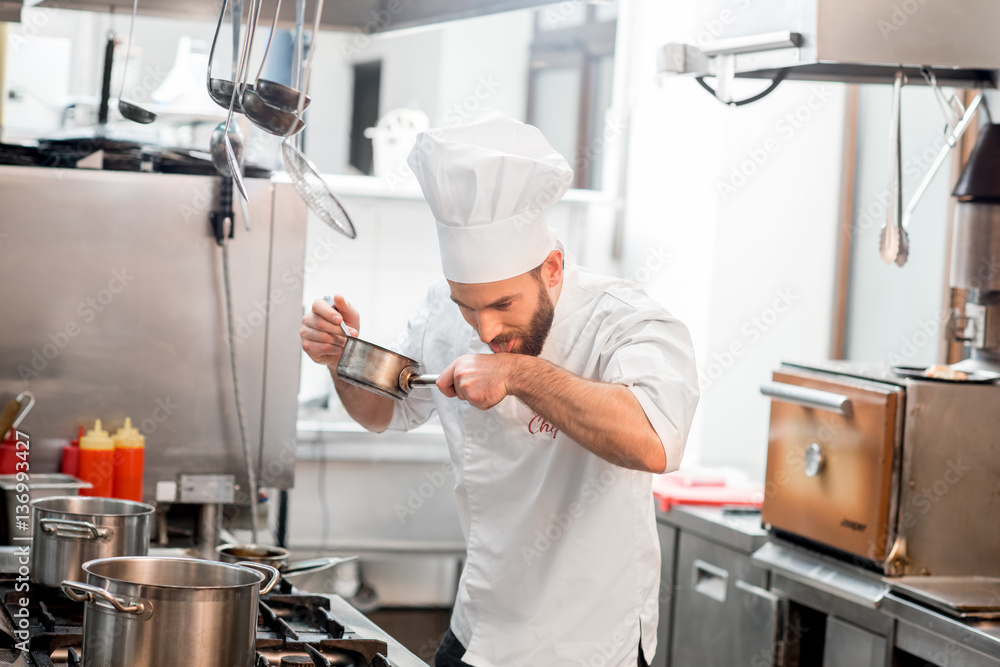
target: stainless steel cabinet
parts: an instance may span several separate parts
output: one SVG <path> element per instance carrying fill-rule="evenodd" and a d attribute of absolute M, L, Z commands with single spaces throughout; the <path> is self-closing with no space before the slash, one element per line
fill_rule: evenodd
<path fill-rule="evenodd" d="M 768 573 L 752 564 L 747 555 L 686 532 L 681 532 L 678 539 L 676 590 L 672 628 L 671 665 L 678 667 L 713 667 L 727 665 L 749 665 L 753 667 L 765 667 L 775 664 L 777 633 L 780 621 L 780 601 L 768 591 Z"/>
<path fill-rule="evenodd" d="M 827 618 L 823 667 L 882 667 L 886 664 L 887 650 L 886 638 L 831 616 Z"/>
<path fill-rule="evenodd" d="M 661 522 L 657 522 L 657 529 L 661 554 L 661 574 L 659 600 L 659 618 L 656 653 L 649 662 L 651 667 L 667 667 L 670 647 L 672 613 L 675 590 L 675 562 L 678 530 Z"/>

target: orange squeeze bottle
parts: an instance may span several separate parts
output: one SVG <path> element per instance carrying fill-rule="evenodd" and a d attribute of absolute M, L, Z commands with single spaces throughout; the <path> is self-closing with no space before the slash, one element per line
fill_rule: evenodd
<path fill-rule="evenodd" d="M 101 428 L 101 422 L 98 418 L 95 423 L 94 429 L 90 430 L 80 439 L 79 468 L 79 478 L 93 486 L 89 489 L 80 489 L 80 495 L 111 498 L 113 488 L 113 472 L 114 444 L 108 433 Z"/>
<path fill-rule="evenodd" d="M 113 437 L 114 447 L 114 471 L 113 494 L 115 498 L 142 502 L 144 456 L 145 438 L 131 424 L 130 418 L 126 418 L 124 426 L 117 431 Z"/>

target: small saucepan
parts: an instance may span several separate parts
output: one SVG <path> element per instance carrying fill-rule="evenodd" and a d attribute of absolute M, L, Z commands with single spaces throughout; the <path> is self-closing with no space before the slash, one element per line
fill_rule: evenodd
<path fill-rule="evenodd" d="M 387 349 L 352 336 L 342 319 L 341 326 L 348 338 L 337 367 L 337 376 L 346 382 L 389 398 L 404 399 L 414 387 L 434 386 L 438 378 L 437 374 L 419 374 L 420 366 L 419 362 Z M 323 300 L 335 309 L 333 298 L 326 296 Z"/>
<path fill-rule="evenodd" d="M 226 544 L 215 548 L 220 560 L 225 563 L 251 562 L 264 564 L 276 568 L 282 576 L 299 575 L 317 572 L 347 562 L 356 560 L 357 556 L 343 557 L 332 557 L 313 559 L 291 563 L 288 562 L 289 554 L 288 550 L 280 547 L 267 545 L 245 544 Z"/>

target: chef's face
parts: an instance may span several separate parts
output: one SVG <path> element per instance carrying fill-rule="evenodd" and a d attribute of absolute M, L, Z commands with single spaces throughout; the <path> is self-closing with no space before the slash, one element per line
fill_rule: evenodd
<path fill-rule="evenodd" d="M 511 279 L 489 283 L 474 284 L 450 282 L 452 300 L 457 304 L 464 318 L 478 333 L 482 341 L 489 344 L 494 353 L 514 353 L 538 356 L 541 352 L 553 321 L 554 309 L 562 279 L 562 254 L 559 250 L 551 252 L 543 264 L 534 270 Z"/>

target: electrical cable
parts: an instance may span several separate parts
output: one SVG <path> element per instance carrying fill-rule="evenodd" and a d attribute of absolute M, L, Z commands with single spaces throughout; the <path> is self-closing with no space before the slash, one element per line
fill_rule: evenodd
<path fill-rule="evenodd" d="M 250 499 L 250 512 L 251 542 L 257 544 L 256 507 L 258 493 L 256 474 L 252 461 L 247 432 L 244 409 L 240 392 L 240 384 L 236 359 L 229 260 L 228 241 L 224 236 L 221 242 L 223 263 L 223 276 L 230 363 L 234 389 L 234 395 L 237 412 L 245 468 L 247 474 Z M 228 223 L 232 225 L 232 217 Z"/>
<path fill-rule="evenodd" d="M 788 76 L 788 69 L 777 70 L 777 72 L 775 76 L 764 90 L 757 94 L 742 100 L 723 102 L 727 105 L 737 107 L 752 103 L 765 97 L 776 89 L 781 82 Z M 718 99 L 717 91 L 710 86 L 705 81 L 706 76 L 699 76 L 694 78 L 699 85 L 711 94 Z"/>

